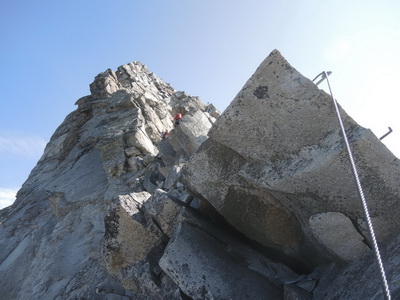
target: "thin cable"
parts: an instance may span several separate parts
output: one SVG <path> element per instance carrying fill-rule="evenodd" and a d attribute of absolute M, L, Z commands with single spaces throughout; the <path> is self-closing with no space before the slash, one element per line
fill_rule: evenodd
<path fill-rule="evenodd" d="M 354 177 L 357 185 L 360 198 L 364 211 L 365 216 L 368 224 L 369 233 L 373 242 L 373 246 L 376 259 L 378 263 L 381 275 L 386 300 L 390 300 L 391 298 L 390 292 L 385 272 L 381 258 L 373 227 L 372 224 L 369 213 L 368 208 L 360 181 L 350 146 L 346 133 L 342 120 L 338 106 L 337 102 L 334 97 L 332 91 L 328 77 L 327 72 L 323 72 L 327 81 L 329 89 L 335 108 L 336 112 L 340 125 L 342 133 L 350 160 Z"/>

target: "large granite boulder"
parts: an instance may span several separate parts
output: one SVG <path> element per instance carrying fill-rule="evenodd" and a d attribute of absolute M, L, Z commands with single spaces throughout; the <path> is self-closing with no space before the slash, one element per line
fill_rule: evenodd
<path fill-rule="evenodd" d="M 213 205 L 230 224 L 249 237 L 266 246 L 274 247 L 304 262 L 310 262 L 317 265 L 324 261 L 344 261 L 353 260 L 365 254 L 366 242 L 364 246 L 351 242 L 346 245 L 354 255 L 344 257 L 331 247 L 335 243 L 344 243 L 339 234 L 331 244 L 315 237 L 315 231 L 310 224 L 310 218 L 318 214 L 340 213 L 352 222 L 354 229 L 364 235 L 355 237 L 358 241 L 368 240 L 365 230 L 365 221 L 332 102 L 330 96 L 296 70 L 275 49 L 263 62 L 210 130 L 208 139 L 200 148 L 195 157 L 183 170 L 185 183 L 192 192 Z M 361 127 L 340 108 L 354 154 L 378 240 L 383 241 L 399 231 L 400 221 L 400 211 L 392 208 L 399 204 L 400 192 L 399 182 L 400 176 L 399 160 L 368 130 Z"/>

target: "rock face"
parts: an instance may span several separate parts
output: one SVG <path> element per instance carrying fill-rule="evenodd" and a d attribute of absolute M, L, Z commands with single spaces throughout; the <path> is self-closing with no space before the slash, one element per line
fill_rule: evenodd
<path fill-rule="evenodd" d="M 348 262 L 354 261 L 361 256 L 367 254 L 369 250 L 368 246 L 363 242 L 364 238 L 361 234 L 357 232 L 350 219 L 341 213 L 335 212 L 329 212 L 314 215 L 310 218 L 309 223 L 313 236 L 323 245 L 340 258 Z"/>
<path fill-rule="evenodd" d="M 368 238 L 364 229 L 365 221 L 350 167 L 339 130 L 338 122 L 330 96 L 323 91 L 288 64 L 278 51 L 274 51 L 266 58 L 211 129 L 208 140 L 202 145 L 196 156 L 184 169 L 186 183 L 192 192 L 209 201 L 224 217 L 228 222 L 244 234 L 266 246 L 276 248 L 308 264 L 319 264 L 324 261 L 351 261 L 365 254 L 367 246 L 361 241 Z M 400 178 L 399 161 L 371 132 L 359 126 L 342 110 L 342 115 L 358 165 L 379 242 L 399 232 L 400 212 L 392 208 L 399 203 L 400 189 L 398 183 Z M 320 219 L 317 231 L 316 217 L 325 214 L 331 215 L 338 212 L 347 220 L 345 228 L 365 235 L 355 237 L 357 243 L 347 243 L 348 256 L 334 248 L 334 244 L 342 242 L 340 235 L 330 234 L 331 242 L 327 243 L 319 236 L 323 227 L 326 232 L 322 235 L 327 236 L 331 220 L 327 218 Z M 337 223 L 330 228 L 339 228 Z"/>
<path fill-rule="evenodd" d="M 179 295 L 179 288 L 171 279 L 164 280 L 160 274 L 156 275 L 153 269 L 156 265 L 173 227 L 172 221 L 183 206 L 156 194 L 157 189 L 171 190 L 177 198 L 186 196 L 182 189 L 177 188 L 180 167 L 179 163 L 185 162 L 207 136 L 208 131 L 215 119 L 199 99 L 175 90 L 158 78 L 139 62 L 120 66 L 117 71 L 108 70 L 98 75 L 91 85 L 91 95 L 77 100 L 78 109 L 69 115 L 53 135 L 42 157 L 17 195 L 17 200 L 13 206 L 1 211 L 1 295 L 7 299 L 88 299 L 113 297 L 158 298 L 164 295 Z M 180 128 L 173 129 L 173 117 L 177 111 L 185 115 Z M 163 152 L 156 147 L 162 144 L 171 151 L 170 156 L 166 153 L 166 162 L 162 160 Z M 170 139 L 161 142 L 161 135 L 167 129 L 171 131 Z M 189 131 L 187 124 L 195 126 L 195 130 Z M 167 160 L 174 157 L 173 164 Z M 158 203 L 159 199 L 164 200 L 162 205 Z"/>
<path fill-rule="evenodd" d="M 53 135 L 37 165 L 19 192 L 14 205 L 0 211 L 0 296 L 5 299 L 352 299 L 360 295 L 367 300 L 382 297 L 377 269 L 370 250 L 365 225 L 329 96 L 290 66 L 276 49 L 261 65 L 222 115 L 212 104 L 206 106 L 199 98 L 174 89 L 137 61 L 119 67 L 115 73 L 110 69 L 98 75 L 90 86 L 91 94 L 76 101 L 78 108 L 68 116 Z M 399 261 L 399 214 L 395 208 L 399 201 L 399 162 L 370 131 L 361 128 L 342 111 L 356 156 L 369 205 L 387 269 L 393 297 L 400 296 Z M 183 115 L 180 125 L 174 127 L 173 118 L 177 112 Z M 169 138 L 162 138 L 164 131 L 169 130 Z"/>

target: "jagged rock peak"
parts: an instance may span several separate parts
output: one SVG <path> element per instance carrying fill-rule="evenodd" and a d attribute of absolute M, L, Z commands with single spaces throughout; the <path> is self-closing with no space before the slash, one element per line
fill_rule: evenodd
<path fill-rule="evenodd" d="M 102 165 L 108 176 L 112 177 L 139 171 L 156 157 L 161 149 L 161 154 L 168 148 L 175 159 L 187 159 L 191 156 L 206 137 L 209 129 L 219 114 L 218 110 L 211 104 L 206 106 L 198 97 L 189 95 L 185 92 L 181 91 L 176 92 L 171 86 L 160 79 L 145 66 L 139 62 L 133 62 L 128 64 L 120 66 L 116 72 L 109 69 L 96 76 L 94 81 L 91 85 L 91 95 L 83 97 L 76 102 L 78 109 L 70 114 L 54 133 L 41 158 L 24 186 L 33 181 L 36 175 L 41 176 L 44 167 L 48 168 L 52 161 L 52 170 L 69 157 L 73 160 L 94 149 L 100 150 L 103 160 Z M 183 116 L 181 127 L 174 129 L 174 117 L 178 112 Z M 158 150 L 158 146 L 166 130 L 172 131 L 168 143 L 163 143 Z"/>
<path fill-rule="evenodd" d="M 169 84 L 164 82 L 153 73 L 148 70 L 147 66 L 139 62 L 135 61 L 124 65 L 119 66 L 116 72 L 110 69 L 97 75 L 94 81 L 90 86 L 91 95 L 95 98 L 109 97 L 112 94 L 119 90 L 125 90 L 129 91 L 136 90 L 147 90 L 150 86 L 154 86 L 158 91 L 160 93 L 166 96 L 170 95 L 175 91 Z"/>
<path fill-rule="evenodd" d="M 290 66 L 278 51 L 273 51 L 260 66 L 221 117 L 213 105 L 206 106 L 199 98 L 175 90 L 152 74 L 142 64 L 135 62 L 99 74 L 91 85 L 91 94 L 77 101 L 78 108 L 70 114 L 54 133 L 42 157 L 17 195 L 17 201 L 10 207 L 0 211 L 0 298 L 9 299 L 236 299 L 376 299 L 380 294 L 371 257 L 365 255 L 369 250 L 363 219 L 356 201 L 337 124 L 328 95 Z M 350 139 L 368 187 L 365 195 L 372 200 L 373 219 L 379 241 L 390 239 L 390 235 L 398 235 L 400 215 L 395 208 L 399 200 L 399 163 L 371 132 L 362 128 L 343 112 Z M 381 251 L 391 262 L 387 268 L 395 299 L 400 291 L 398 268 L 399 246 L 398 238 Z M 179 124 L 174 123 L 175 113 L 183 114 Z M 340 276 L 341 263 L 347 266 Z M 161 136 L 167 128 L 169 137 Z"/>
<path fill-rule="evenodd" d="M 76 103 L 79 107 L 68 115 L 52 136 L 41 158 L 18 193 L 16 202 L 9 208 L 0 212 L 0 265 L 1 295 L 8 299 L 53 299 L 62 298 L 109 299 L 124 294 L 123 299 L 130 298 L 158 297 L 179 294 L 179 288 L 170 278 L 149 280 L 154 276 L 153 270 L 145 267 L 149 264 L 156 266 L 166 243 L 165 236 L 171 236 L 176 225 L 171 222 L 181 210 L 184 199 L 192 199 L 180 183 L 180 170 L 207 137 L 207 133 L 219 112 L 211 105 L 206 106 L 198 97 L 193 97 L 182 91 L 176 92 L 169 84 L 165 83 L 140 63 L 134 62 L 118 68 L 117 72 L 108 70 L 96 76 L 91 86 L 91 95 L 80 98 Z M 175 124 L 174 115 L 179 112 L 182 116 L 179 126 Z M 162 138 L 166 130 L 170 131 L 169 138 Z M 169 198 L 173 196 L 177 204 Z M 51 258 L 45 253 L 52 253 Z"/>

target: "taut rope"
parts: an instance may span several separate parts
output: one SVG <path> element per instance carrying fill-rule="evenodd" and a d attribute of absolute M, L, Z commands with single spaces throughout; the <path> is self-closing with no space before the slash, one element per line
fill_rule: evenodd
<path fill-rule="evenodd" d="M 378 263 L 381 275 L 386 300 L 390 300 L 391 298 L 390 292 L 385 272 L 381 258 L 373 227 L 371 221 L 367 204 L 362 187 L 360 182 L 359 177 L 356 166 L 354 161 L 352 152 L 339 110 L 338 104 L 333 95 L 330 83 L 328 77 L 331 73 L 323 72 L 321 74 L 326 78 L 331 96 L 333 102 L 335 107 L 336 113 L 341 129 L 343 137 L 349 157 L 351 164 L 352 170 L 358 189 L 358 191 L 363 208 L 365 217 L 368 224 L 368 228 L 371 239 L 373 243 L 373 247 L 376 259 Z"/>

